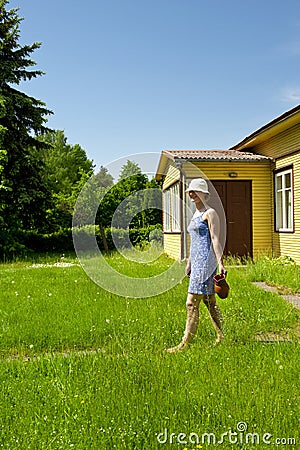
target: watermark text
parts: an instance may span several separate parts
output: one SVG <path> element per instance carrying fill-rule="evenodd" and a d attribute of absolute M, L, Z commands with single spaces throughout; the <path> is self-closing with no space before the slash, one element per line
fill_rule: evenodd
<path fill-rule="evenodd" d="M 157 440 L 159 444 L 175 444 L 198 446 L 197 448 L 201 448 L 202 445 L 231 444 L 243 444 L 258 445 L 262 444 L 269 445 L 285 446 L 296 445 L 296 439 L 293 437 L 274 437 L 271 433 L 267 432 L 261 434 L 256 432 L 250 432 L 247 430 L 248 426 L 246 422 L 237 422 L 235 430 L 229 430 L 219 435 L 213 432 L 206 432 L 200 433 L 192 432 L 188 433 L 180 432 L 179 433 L 171 432 L 166 428 L 161 432 L 157 434 Z"/>

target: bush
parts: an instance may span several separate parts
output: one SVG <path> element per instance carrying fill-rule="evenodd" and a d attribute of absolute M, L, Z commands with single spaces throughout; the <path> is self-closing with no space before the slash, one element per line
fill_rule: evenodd
<path fill-rule="evenodd" d="M 76 247 L 80 250 L 94 248 L 95 238 L 100 249 L 103 250 L 104 246 L 99 226 L 88 225 L 80 228 L 70 228 L 62 229 L 56 232 L 47 234 L 42 234 L 32 230 L 28 231 L 19 231 L 13 246 L 13 252 L 8 250 L 3 254 L 2 258 L 11 259 L 19 256 L 23 256 L 31 252 L 39 253 L 56 252 L 64 253 L 65 252 L 74 251 L 73 232 L 76 236 Z M 132 246 L 144 245 L 150 242 L 161 242 L 162 233 L 161 229 L 161 225 L 152 225 L 146 228 L 134 228 L 130 229 L 112 228 L 108 228 L 104 229 L 106 239 L 109 250 L 117 248 L 128 248 Z"/>
<path fill-rule="evenodd" d="M 25 231 L 19 232 L 19 238 L 20 242 L 24 245 L 27 250 L 39 253 L 48 252 L 57 252 L 70 251 L 74 250 L 72 238 L 72 229 L 62 229 L 56 232 L 47 234 L 41 234 L 36 231 Z"/>
<path fill-rule="evenodd" d="M 134 246 L 148 244 L 150 239 L 150 235 L 156 228 L 158 232 L 162 229 L 160 225 L 152 225 L 146 228 L 134 228 L 130 229 L 114 228 L 105 228 L 105 234 L 106 238 L 109 249 L 115 249 L 116 247 L 121 248 L 128 248 Z M 100 250 L 104 248 L 102 239 L 100 234 L 97 233 L 97 239 Z"/>
<path fill-rule="evenodd" d="M 162 229 L 155 228 L 154 230 L 150 231 L 149 236 L 149 240 L 150 242 L 158 245 L 162 245 L 163 243 L 163 234 Z"/>

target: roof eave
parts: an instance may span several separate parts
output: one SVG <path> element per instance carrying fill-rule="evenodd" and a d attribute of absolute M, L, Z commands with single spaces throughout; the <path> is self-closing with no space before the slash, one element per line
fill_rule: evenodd
<path fill-rule="evenodd" d="M 174 155 L 173 155 L 168 152 L 164 150 L 163 150 L 161 154 L 157 169 L 156 171 L 155 178 L 157 181 L 161 181 L 164 177 L 166 173 L 166 169 L 169 161 L 170 160 L 174 161 Z"/>
<path fill-rule="evenodd" d="M 254 163 L 259 162 L 268 162 L 272 161 L 272 158 L 266 158 L 244 159 L 223 158 L 221 159 L 205 158 L 199 159 L 189 159 L 184 161 L 178 157 L 178 161 L 187 162 L 187 161 L 191 163 L 196 162 L 211 162 L 220 163 L 224 162 L 237 163 L 250 162 Z"/>
<path fill-rule="evenodd" d="M 251 148 L 257 145 L 262 142 L 267 140 L 279 134 L 287 129 L 292 127 L 300 122 L 300 104 L 298 106 L 286 112 L 272 121 L 257 130 L 237 144 L 230 148 L 230 150 L 243 150 L 247 148 Z"/>

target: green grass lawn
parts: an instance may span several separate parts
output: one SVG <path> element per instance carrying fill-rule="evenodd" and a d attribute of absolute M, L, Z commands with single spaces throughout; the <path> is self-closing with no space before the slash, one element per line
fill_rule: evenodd
<path fill-rule="evenodd" d="M 231 289 L 229 299 L 219 301 L 225 320 L 225 338 L 220 345 L 214 346 L 215 335 L 205 308 L 201 305 L 200 329 L 194 343 L 188 351 L 178 354 L 166 354 L 163 349 L 179 343 L 185 326 L 185 301 L 188 283 L 187 279 L 169 291 L 155 297 L 141 299 L 123 298 L 105 291 L 90 280 L 79 265 L 54 266 L 55 258 L 49 258 L 32 267 L 31 261 L 1 265 L 0 322 L 1 353 L 0 367 L 1 393 L 0 448 L 29 450 L 87 449 L 188 449 L 220 447 L 245 449 L 260 448 L 300 448 L 299 423 L 299 312 L 278 295 L 258 289 L 250 281 L 261 280 L 289 286 L 300 293 L 299 268 L 291 264 L 271 270 L 275 262 L 264 260 L 255 264 L 240 265 L 229 269 L 228 278 Z M 111 255 L 106 260 L 122 273 L 137 275 L 142 265 Z M 161 255 L 159 262 L 143 265 L 143 273 L 151 275 L 158 273 L 158 267 L 167 267 L 173 262 Z M 257 341 L 257 336 L 265 333 L 287 338 L 279 341 Z M 77 264 L 76 258 L 67 257 L 63 262 Z"/>

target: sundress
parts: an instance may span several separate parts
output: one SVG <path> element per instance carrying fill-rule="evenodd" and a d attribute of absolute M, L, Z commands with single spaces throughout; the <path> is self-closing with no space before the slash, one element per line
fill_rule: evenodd
<path fill-rule="evenodd" d="M 192 219 L 187 229 L 190 235 L 190 255 L 191 269 L 188 293 L 210 295 L 214 294 L 214 283 L 213 278 L 216 273 L 217 264 L 215 254 L 212 246 L 210 233 L 208 223 L 202 219 L 203 213 Z"/>

